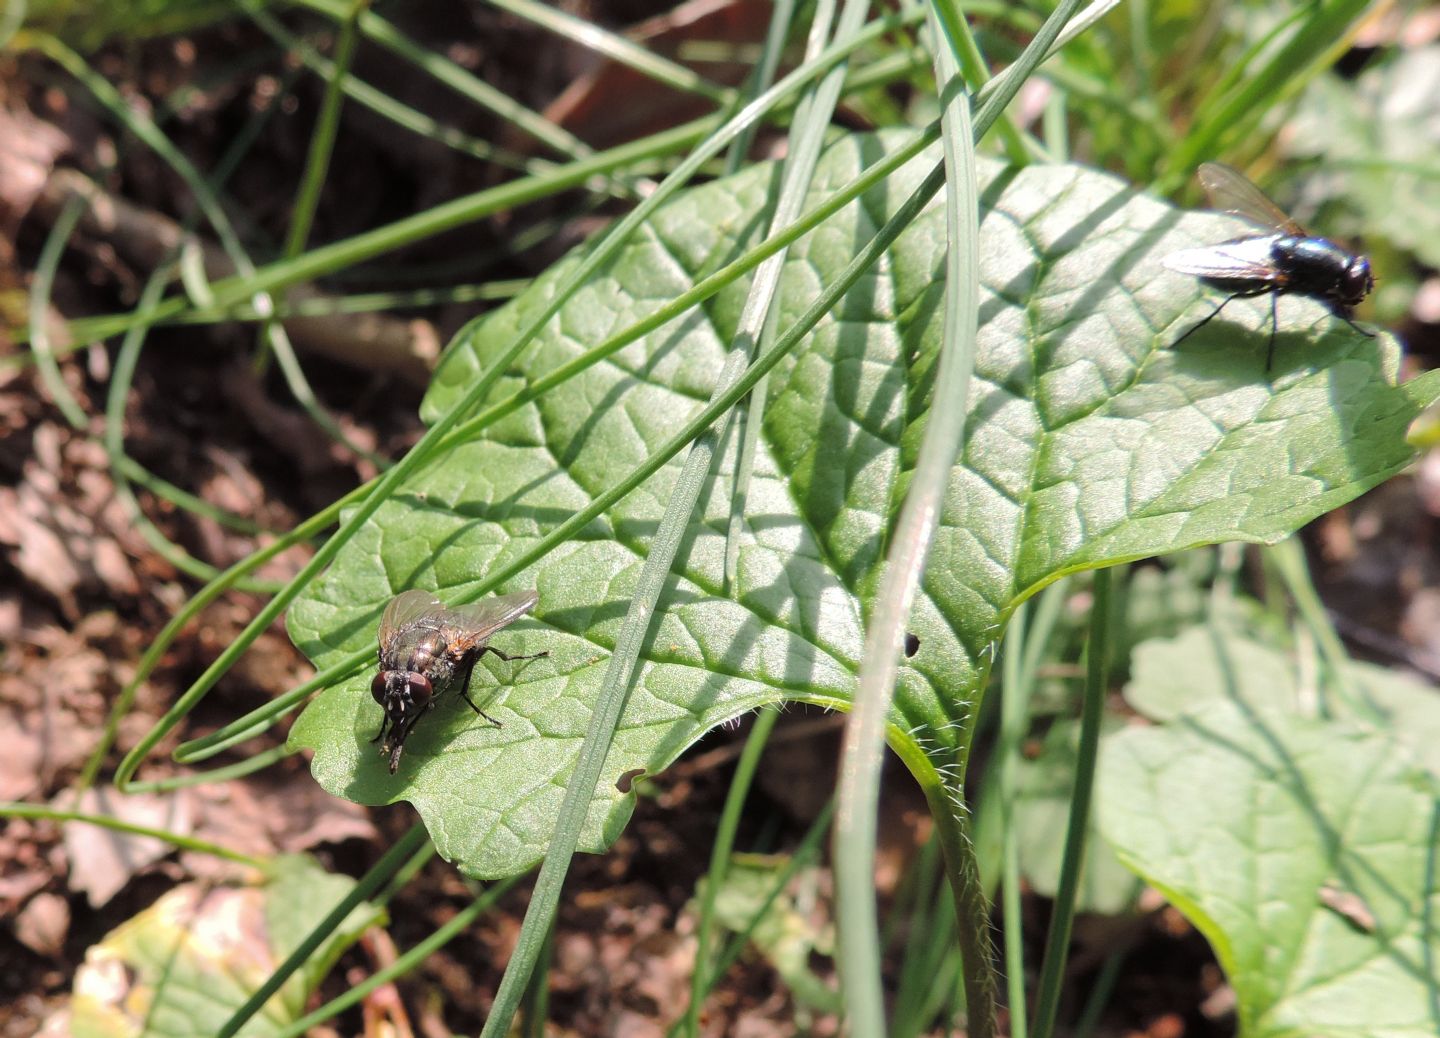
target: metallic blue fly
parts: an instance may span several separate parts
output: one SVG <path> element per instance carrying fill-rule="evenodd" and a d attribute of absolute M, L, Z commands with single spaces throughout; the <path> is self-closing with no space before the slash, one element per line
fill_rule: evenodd
<path fill-rule="evenodd" d="M 1180 250 L 1163 258 L 1162 263 L 1171 270 L 1200 278 L 1206 284 L 1230 293 L 1214 311 L 1175 340 L 1174 346 L 1215 318 L 1232 299 L 1271 295 L 1272 324 L 1265 370 L 1271 369 L 1278 318 L 1275 304 L 1282 293 L 1303 295 L 1325 303 L 1332 312 L 1367 337 L 1374 336 L 1353 323 L 1353 308 L 1373 290 L 1374 280 L 1368 260 L 1328 240 L 1309 235 L 1238 171 L 1217 162 L 1202 163 L 1197 175 L 1215 209 L 1242 217 L 1268 233 L 1235 238 L 1212 246 Z"/>

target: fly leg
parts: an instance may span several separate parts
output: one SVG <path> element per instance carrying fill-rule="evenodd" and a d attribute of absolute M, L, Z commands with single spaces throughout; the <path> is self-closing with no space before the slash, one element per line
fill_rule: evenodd
<path fill-rule="evenodd" d="M 508 655 L 493 647 L 486 645 L 479 650 L 469 662 L 461 692 L 462 697 L 472 710 L 498 728 L 503 726 L 499 721 L 491 717 L 478 707 L 469 696 L 469 687 L 475 664 L 485 652 L 490 652 L 506 662 L 540 658 L 548 655 L 548 651 L 543 651 L 535 654 L 515 655 Z"/>
<path fill-rule="evenodd" d="M 1278 328 L 1278 292 L 1271 292 L 1272 327 L 1268 344 L 1265 370 L 1268 376 L 1272 369 L 1275 341 Z"/>
<path fill-rule="evenodd" d="M 462 697 L 475 713 L 491 723 L 494 727 L 503 728 L 502 723 L 491 717 L 478 707 L 469 696 L 469 688 L 475 665 L 486 649 L 482 648 L 471 657 L 465 672 L 465 679 L 460 691 Z"/>
<path fill-rule="evenodd" d="M 481 655 L 485 652 L 489 652 L 494 654 L 502 660 L 509 662 L 513 661 L 534 659 L 548 656 L 548 650 L 532 654 L 514 655 L 508 655 L 491 646 L 487 645 L 481 651 Z"/>
<path fill-rule="evenodd" d="M 1176 347 L 1187 338 L 1210 322 L 1234 299 L 1252 295 L 1251 291 L 1234 292 L 1222 302 L 1208 315 L 1185 332 L 1170 345 L 1172 349 Z"/>
<path fill-rule="evenodd" d="M 470 698 L 468 694 L 468 678 L 465 686 L 461 692 L 462 697 L 475 713 L 483 718 L 496 728 L 503 728 L 503 724 L 480 709 Z"/>
<path fill-rule="evenodd" d="M 410 732 L 421 717 L 435 706 L 433 699 L 425 708 L 410 715 L 400 723 L 392 726 L 391 731 L 391 739 L 381 746 L 382 754 L 389 752 L 389 770 L 392 775 L 396 773 L 404 744 Z"/>
<path fill-rule="evenodd" d="M 1354 330 L 1368 338 L 1374 338 L 1377 334 L 1372 331 L 1368 331 L 1355 323 L 1348 309 L 1344 308 L 1336 308 L 1331 311 L 1343 320 Z"/>
<path fill-rule="evenodd" d="M 1282 288 L 1269 282 L 1254 283 L 1234 291 L 1207 316 L 1189 329 L 1171 344 L 1172 349 L 1218 316 L 1229 303 L 1238 298 L 1251 298 L 1267 293 L 1271 294 L 1272 312 L 1272 328 L 1268 346 L 1266 370 L 1270 371 L 1270 364 L 1273 359 L 1274 344 L 1278 324 L 1277 297 Z M 1228 287 L 1221 284 L 1214 287 Z"/>

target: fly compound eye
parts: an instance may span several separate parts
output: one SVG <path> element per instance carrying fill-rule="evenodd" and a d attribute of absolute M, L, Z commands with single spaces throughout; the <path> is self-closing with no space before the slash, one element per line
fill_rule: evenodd
<path fill-rule="evenodd" d="M 422 709 L 427 706 L 432 696 L 432 685 L 429 679 L 423 675 L 412 672 L 408 678 L 409 688 L 412 700 L 417 708 Z"/>
<path fill-rule="evenodd" d="M 1352 305 L 1357 304 L 1373 290 L 1374 284 L 1373 274 L 1368 259 L 1359 256 L 1347 271 L 1347 288 L 1352 294 Z"/>
<path fill-rule="evenodd" d="M 387 684 L 385 672 L 380 672 L 372 679 L 371 688 L 372 695 L 376 702 L 383 706 L 385 702 L 387 691 Z"/>

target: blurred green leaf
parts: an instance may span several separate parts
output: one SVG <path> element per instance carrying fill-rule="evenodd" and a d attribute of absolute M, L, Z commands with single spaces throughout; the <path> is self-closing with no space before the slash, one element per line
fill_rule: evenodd
<path fill-rule="evenodd" d="M 172 1038 L 212 1036 L 355 885 L 350 878 L 327 873 L 310 859 L 297 856 L 276 860 L 265 884 L 246 887 L 193 883 L 175 888 L 89 949 L 76 981 L 65 1030 L 54 1030 L 84 1038 L 117 1038 L 140 1034 Z M 253 1038 L 274 1034 L 299 1017 L 331 964 L 381 913 L 357 908 L 300 971 L 238 1033 Z"/>
<path fill-rule="evenodd" d="M 1440 778 L 1440 694 L 1431 686 L 1405 674 L 1363 662 L 1349 661 L 1344 676 L 1356 694 L 1356 701 L 1314 687 L 1314 678 L 1303 679 L 1294 662 L 1282 653 L 1233 630 L 1215 626 L 1198 626 L 1173 639 L 1151 641 L 1135 650 L 1132 680 L 1125 693 L 1127 702 L 1139 712 L 1157 721 L 1170 721 L 1206 703 L 1229 701 L 1254 710 L 1289 712 L 1298 717 L 1318 715 L 1322 701 L 1330 716 L 1361 726 L 1381 728 L 1418 763 Z"/>
<path fill-rule="evenodd" d="M 1386 238 L 1431 267 L 1440 267 L 1440 109 L 1434 102 L 1440 94 L 1440 44 L 1400 51 L 1393 59 L 1366 69 L 1352 82 L 1331 74 L 1316 81 L 1306 93 L 1284 142 L 1292 156 L 1318 160 L 1323 169 L 1306 181 L 1306 201 L 1314 205 L 1333 201 L 1351 217 L 1336 216 L 1337 231 L 1358 236 Z"/>
<path fill-rule="evenodd" d="M 1363 733 L 1347 722 L 1313 720 L 1248 704 L 1211 700 L 1159 727 L 1133 728 L 1105 740 L 1097 802 L 1101 829 L 1125 862 L 1165 895 L 1208 937 L 1234 990 L 1241 1038 L 1323 1035 L 1331 1038 L 1431 1038 L 1436 1032 L 1437 979 L 1434 950 L 1440 943 L 1435 921 L 1440 902 L 1434 878 L 1434 847 L 1440 835 L 1440 802 L 1432 775 L 1414 765 L 1386 733 Z"/>
<path fill-rule="evenodd" d="M 842 1006 L 839 993 L 811 968 L 812 956 L 834 956 L 834 925 L 801 910 L 796 894 L 788 890 L 773 901 L 751 933 L 751 942 L 784 979 L 790 992 L 809 1007 L 822 1012 L 841 1012 Z M 715 900 L 716 916 L 725 927 L 736 933 L 744 932 L 765 905 L 787 861 L 782 857 L 745 854 L 733 856 Z M 813 904 L 821 882 L 820 870 L 811 868 L 802 870 L 791 885 L 811 890 L 806 900 Z"/>
<path fill-rule="evenodd" d="M 241 8 L 231 0 L 127 0 L 123 3 L 107 3 L 94 0 L 26 0 L 26 27 L 51 33 L 72 46 L 87 51 L 96 49 L 113 37 L 123 37 L 128 43 L 159 36 L 196 30 L 212 23 L 236 17 Z"/>
<path fill-rule="evenodd" d="M 1070 811 L 1076 768 L 1076 746 L 1079 735 L 1079 723 L 1067 720 L 1052 725 L 1037 756 L 1021 759 L 1018 768 L 1019 790 L 1012 818 L 1017 833 L 1021 872 L 1038 895 L 1053 897 L 1057 891 L 1065 842 L 1057 837 L 1065 831 Z M 1108 844 L 1092 835 L 1087 844 L 1077 900 L 1077 911 L 1117 915 L 1131 908 L 1143 885 L 1121 864 Z M 1117 719 L 1106 719 L 1107 730 L 1119 727 Z"/>
<path fill-rule="evenodd" d="M 1136 645 L 1152 638 L 1177 633 L 1199 621 L 1213 605 L 1210 587 L 1216 575 L 1215 552 L 1211 549 L 1203 549 L 1174 555 L 1163 564 L 1133 567 L 1129 572 L 1123 599 L 1125 620 L 1117 636 L 1121 639 L 1114 654 L 1118 660 L 1128 659 Z"/>

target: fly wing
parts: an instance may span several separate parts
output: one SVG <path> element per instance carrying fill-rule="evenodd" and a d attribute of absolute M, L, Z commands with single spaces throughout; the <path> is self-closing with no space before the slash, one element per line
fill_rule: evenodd
<path fill-rule="evenodd" d="M 1198 167 L 1197 175 L 1214 209 L 1236 215 L 1265 229 L 1295 236 L 1306 237 L 1307 233 L 1239 171 L 1221 163 L 1207 162 Z"/>
<path fill-rule="evenodd" d="M 387 651 L 395 636 L 423 615 L 443 613 L 446 607 L 433 593 L 418 589 L 412 589 L 399 594 L 389 604 L 382 615 L 377 634 L 382 654 Z"/>
<path fill-rule="evenodd" d="M 1196 277 L 1264 282 L 1276 282 L 1282 280 L 1282 274 L 1275 265 L 1271 251 L 1275 236 L 1240 239 L 1204 247 L 1183 249 L 1163 257 L 1162 264 L 1170 270 Z"/>
<path fill-rule="evenodd" d="M 477 603 L 445 610 L 442 622 L 457 630 L 457 636 L 451 639 L 452 649 L 471 647 L 484 644 L 490 636 L 532 610 L 538 602 L 538 593 L 533 590 L 492 597 Z"/>

